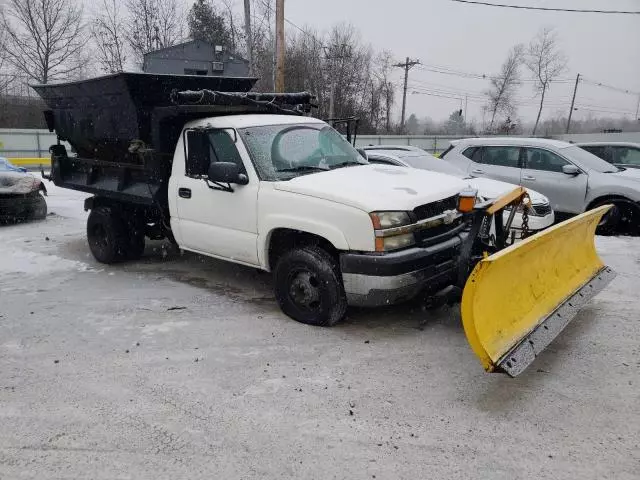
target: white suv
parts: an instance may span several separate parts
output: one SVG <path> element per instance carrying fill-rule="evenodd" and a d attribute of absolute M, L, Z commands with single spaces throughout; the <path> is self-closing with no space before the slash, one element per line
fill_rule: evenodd
<path fill-rule="evenodd" d="M 457 166 L 473 177 L 486 177 L 521 185 L 538 191 L 548 197 L 556 214 L 574 215 L 607 203 L 615 207 L 604 217 L 600 227 L 600 233 L 636 233 L 640 228 L 640 170 L 619 168 L 572 144 L 560 141 L 537 138 L 495 137 L 491 138 L 475 138 L 453 141 L 451 147 L 443 153 L 443 159 Z"/>

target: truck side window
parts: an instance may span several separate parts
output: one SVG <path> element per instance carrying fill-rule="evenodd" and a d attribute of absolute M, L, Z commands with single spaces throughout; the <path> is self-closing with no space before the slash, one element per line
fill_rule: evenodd
<path fill-rule="evenodd" d="M 246 173 L 245 168 L 239 153 L 233 140 L 228 132 L 224 130 L 214 130 L 209 133 L 210 152 L 209 155 L 211 162 L 229 162 L 237 164 L 240 169 L 240 171 Z"/>
<path fill-rule="evenodd" d="M 229 162 L 236 163 L 239 167 L 241 172 L 246 174 L 246 170 L 233 140 L 227 131 L 223 130 L 213 130 L 209 132 L 195 131 L 187 132 L 188 155 L 185 166 L 186 176 L 193 177 L 199 177 L 207 174 L 211 162 Z"/>
<path fill-rule="evenodd" d="M 186 159 L 185 170 L 185 175 L 189 177 L 199 177 L 207 174 L 210 161 L 210 154 L 206 135 L 204 135 L 199 131 L 188 131 L 186 135 L 187 139 L 188 155 Z"/>

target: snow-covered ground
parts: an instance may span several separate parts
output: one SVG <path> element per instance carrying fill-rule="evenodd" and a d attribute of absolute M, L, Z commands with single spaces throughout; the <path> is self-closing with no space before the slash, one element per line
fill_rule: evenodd
<path fill-rule="evenodd" d="M 0 479 L 8 478 L 350 478 L 492 478 L 636 479 L 640 470 L 640 295 L 640 238 L 597 238 L 597 247 L 605 261 L 618 271 L 618 278 L 593 300 L 524 374 L 516 379 L 484 374 L 468 347 L 455 309 L 427 313 L 414 306 L 352 312 L 345 323 L 330 329 L 313 328 L 293 322 L 281 314 L 272 297 L 269 275 L 215 260 L 166 250 L 161 242 L 150 244 L 142 261 L 109 267 L 94 262 L 85 240 L 84 194 L 48 186 L 50 215 L 45 221 L 0 227 Z"/>

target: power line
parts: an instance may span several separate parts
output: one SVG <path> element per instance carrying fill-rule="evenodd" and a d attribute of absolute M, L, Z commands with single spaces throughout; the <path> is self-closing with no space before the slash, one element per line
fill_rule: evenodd
<path fill-rule="evenodd" d="M 628 89 L 613 86 L 594 80 L 582 77 L 582 81 L 587 84 L 601 87 L 605 88 L 622 93 L 636 96 L 640 94 L 640 92 L 633 91 Z"/>
<path fill-rule="evenodd" d="M 299 26 L 285 17 L 284 20 L 285 22 L 298 30 L 302 33 L 308 36 L 314 40 L 318 43 L 323 47 L 326 47 L 326 45 L 318 39 L 315 35 Z M 275 11 L 268 2 L 263 2 L 264 6 L 266 7 L 274 13 L 275 13 Z"/>
<path fill-rule="evenodd" d="M 460 3 L 495 7 L 528 10 L 577 13 L 588 13 L 611 14 L 629 14 L 636 15 L 640 14 L 640 11 L 603 10 L 575 9 L 558 8 L 515 5 L 501 4 L 470 0 L 449 0 L 451 1 Z"/>
<path fill-rule="evenodd" d="M 433 65 L 423 64 L 418 67 L 420 70 L 447 75 L 456 76 L 470 79 L 489 80 L 496 75 L 491 74 L 483 74 L 470 72 L 466 72 L 448 67 L 434 66 Z M 559 78 L 550 83 L 556 84 L 572 83 L 574 79 L 566 78 Z M 533 83 L 537 80 L 529 79 L 521 79 L 520 82 L 525 83 Z"/>

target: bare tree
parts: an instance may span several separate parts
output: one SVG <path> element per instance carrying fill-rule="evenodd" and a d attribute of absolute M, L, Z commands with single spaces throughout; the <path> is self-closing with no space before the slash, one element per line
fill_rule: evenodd
<path fill-rule="evenodd" d="M 138 60 L 141 64 L 145 53 L 155 50 L 172 46 L 182 39 L 184 32 L 184 12 L 176 0 L 126 0 L 126 5 L 128 12 L 128 19 L 126 27 L 127 33 L 126 39 Z"/>
<path fill-rule="evenodd" d="M 377 55 L 374 65 L 375 69 L 373 75 L 377 78 L 381 92 L 385 119 L 384 131 L 391 134 L 391 119 L 392 109 L 395 97 L 395 90 L 394 85 L 390 78 L 395 58 L 392 52 L 387 49 Z"/>
<path fill-rule="evenodd" d="M 121 14 L 118 0 L 102 0 L 99 6 L 99 11 L 95 16 L 92 23 L 91 32 L 97 48 L 97 57 L 103 71 L 109 73 L 123 72 L 126 60 L 124 32 L 124 19 Z"/>
<path fill-rule="evenodd" d="M 2 17 L 2 24 L 7 36 L 7 48 L 5 49 L 9 62 L 21 73 L 37 82 L 46 83 L 52 80 L 69 77 L 82 68 L 84 62 L 81 54 L 86 41 L 82 19 L 82 8 L 73 0 L 8 0 L 7 10 Z"/>
<path fill-rule="evenodd" d="M 227 16 L 227 21 L 231 37 L 231 42 L 230 46 L 231 50 L 235 52 L 237 48 L 237 39 L 242 36 L 241 32 L 241 26 L 237 24 L 237 21 L 234 17 L 234 2 L 230 0 L 221 0 L 225 8 Z"/>
<path fill-rule="evenodd" d="M 555 32 L 552 28 L 544 28 L 534 37 L 530 43 L 525 56 L 525 64 L 530 71 L 534 81 L 534 87 L 540 95 L 540 101 L 538 114 L 533 128 L 532 135 L 535 135 L 540 119 L 546 93 L 552 82 L 558 78 L 566 69 L 567 61 L 563 53 L 559 50 L 557 36 Z"/>
<path fill-rule="evenodd" d="M 507 58 L 503 64 L 499 74 L 490 78 L 490 89 L 485 92 L 487 96 L 487 102 L 486 109 L 491 115 L 490 123 L 488 127 L 489 131 L 493 131 L 495 119 L 498 114 L 507 117 L 513 116 L 515 112 L 514 98 L 517 88 L 521 85 L 520 76 L 520 67 L 523 61 L 524 47 L 521 43 L 513 47 L 509 52 Z"/>
<path fill-rule="evenodd" d="M 7 62 L 6 49 L 6 43 L 7 37 L 6 33 L 3 29 L 0 33 L 0 95 L 4 94 L 6 89 L 10 85 L 13 80 L 13 75 L 11 75 L 6 67 Z"/>

